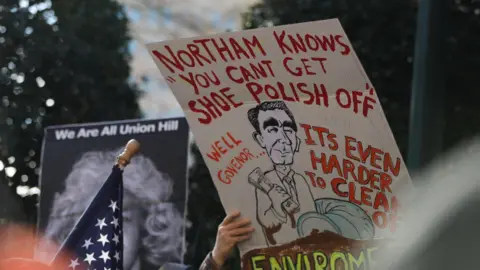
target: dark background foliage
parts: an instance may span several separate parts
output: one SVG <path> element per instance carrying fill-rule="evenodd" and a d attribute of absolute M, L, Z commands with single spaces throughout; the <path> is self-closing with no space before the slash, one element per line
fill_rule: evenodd
<path fill-rule="evenodd" d="M 18 1 L 2 0 L 0 7 L 0 109 L 0 156 L 5 166 L 14 166 L 17 170 L 14 176 L 4 180 L 14 191 L 18 185 L 37 186 L 43 134 L 44 127 L 51 125 L 137 118 L 140 114 L 137 102 L 138 90 L 128 82 L 130 76 L 127 27 L 128 21 L 120 5 L 114 0 L 90 1 L 71 1 L 53 0 L 51 5 L 45 5 L 43 1 L 30 1 L 30 8 L 19 8 Z M 30 223 L 35 223 L 37 196 L 26 196 L 23 205 Z M 55 105 L 49 106 L 53 100 Z"/>

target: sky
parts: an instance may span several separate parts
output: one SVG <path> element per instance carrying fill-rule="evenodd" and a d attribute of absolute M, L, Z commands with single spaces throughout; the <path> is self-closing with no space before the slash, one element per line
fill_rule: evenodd
<path fill-rule="evenodd" d="M 227 1 L 205 0 L 185 0 L 179 1 L 157 0 L 119 0 L 126 5 L 126 10 L 131 22 L 131 32 L 134 39 L 130 46 L 133 55 L 132 66 L 132 76 L 145 93 L 139 102 L 146 118 L 169 117 L 184 116 L 180 106 L 166 84 L 145 47 L 144 44 L 177 38 L 195 36 L 223 32 L 227 30 L 239 30 L 241 26 L 241 15 L 255 0 L 231 0 Z"/>

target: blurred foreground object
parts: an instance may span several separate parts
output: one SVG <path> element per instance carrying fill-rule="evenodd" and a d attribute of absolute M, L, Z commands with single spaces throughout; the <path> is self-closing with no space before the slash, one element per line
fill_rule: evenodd
<path fill-rule="evenodd" d="M 60 266 L 65 263 L 68 256 L 68 254 L 62 253 L 57 255 L 59 264 L 53 264 L 49 266 L 40 262 L 31 259 L 33 254 L 30 247 L 34 247 L 38 242 L 39 236 L 35 235 L 34 229 L 29 227 L 11 224 L 0 226 L 0 270 L 41 270 L 45 269 L 56 270 L 65 270 Z M 57 251 L 59 246 L 57 244 Z"/>
<path fill-rule="evenodd" d="M 30 270 L 50 270 L 55 269 L 55 268 L 37 261 L 28 259 L 18 258 L 10 258 L 12 259 L 7 259 L 1 262 L 0 263 L 0 269 L 5 269 Z"/>
<path fill-rule="evenodd" d="M 66 251 L 74 251 L 67 264 L 64 264 L 64 269 L 81 267 L 86 266 L 96 269 L 124 269 L 123 260 L 123 226 L 122 222 L 123 200 L 123 170 L 128 164 L 133 156 L 138 152 L 140 145 L 136 140 L 130 140 L 125 149 L 119 156 L 117 162 L 113 167 L 110 175 L 98 192 L 63 244 L 59 252 L 60 257 L 56 256 L 52 262 L 55 265 L 60 264 L 63 259 L 62 254 Z M 125 269 L 130 269 L 131 266 L 126 266 Z"/>
<path fill-rule="evenodd" d="M 402 270 L 406 269 L 413 270 L 448 269 L 478 269 L 478 243 L 480 239 L 480 175 L 478 171 L 480 160 L 480 140 L 477 139 L 471 143 L 458 149 L 453 153 L 435 164 L 426 172 L 418 176 L 424 178 L 416 183 L 423 183 L 416 189 L 416 196 L 409 207 L 410 211 L 404 218 L 404 226 L 399 229 L 396 249 L 387 251 L 381 258 L 386 258 L 386 261 L 381 262 L 376 269 Z"/>
<path fill-rule="evenodd" d="M 33 246 L 37 242 L 37 238 L 33 227 L 22 226 L 14 224 L 3 224 L 0 228 L 0 260 L 12 258 L 32 258 L 33 250 L 29 248 Z"/>

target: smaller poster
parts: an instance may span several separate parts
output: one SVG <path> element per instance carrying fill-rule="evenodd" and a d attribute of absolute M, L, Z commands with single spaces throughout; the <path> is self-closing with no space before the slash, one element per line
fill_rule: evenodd
<path fill-rule="evenodd" d="M 185 246 L 184 240 L 185 220 L 187 167 L 189 136 L 189 129 L 185 118 L 172 118 L 153 120 L 138 120 L 84 124 L 49 127 L 45 133 L 41 167 L 40 184 L 41 190 L 38 225 L 39 232 L 44 234 L 46 238 L 59 244 L 63 243 L 69 233 L 109 175 L 118 155 L 130 139 L 136 139 L 141 145 L 140 151 L 126 168 L 123 175 L 124 185 L 123 223 L 124 229 L 124 270 L 158 270 L 165 262 L 182 262 Z M 47 261 L 54 255 L 45 241 L 37 250 L 37 258 Z"/>

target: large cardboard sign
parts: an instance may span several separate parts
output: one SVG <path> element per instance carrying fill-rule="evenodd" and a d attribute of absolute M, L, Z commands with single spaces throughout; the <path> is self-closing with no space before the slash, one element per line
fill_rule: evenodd
<path fill-rule="evenodd" d="M 299 269 L 332 269 L 351 263 L 350 256 L 364 268 L 376 246 L 375 239 L 393 237 L 401 218 L 402 194 L 411 188 L 411 181 L 372 84 L 365 73 L 339 21 L 335 19 L 322 21 L 149 44 L 148 48 L 157 65 L 184 110 L 191 129 L 210 170 L 226 211 L 240 210 L 242 215 L 252 219 L 256 228 L 254 238 L 240 246 L 244 269 L 287 269 L 294 264 Z"/>
<path fill-rule="evenodd" d="M 123 173 L 124 189 L 123 210 L 124 270 L 148 270 L 159 269 L 165 262 L 183 262 L 184 242 L 187 168 L 189 128 L 185 118 L 171 118 L 151 120 L 134 120 L 70 125 L 49 127 L 45 130 L 40 179 L 41 191 L 38 226 L 39 231 L 49 240 L 56 242 L 55 249 L 63 242 L 108 177 L 119 153 L 124 149 L 126 142 L 133 138 L 139 141 L 141 145 L 140 151 L 131 161 Z M 37 248 L 36 258 L 49 262 L 57 250 L 49 250 L 50 244 L 46 241 Z"/>

